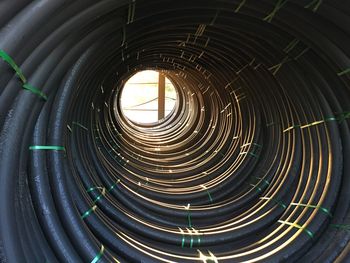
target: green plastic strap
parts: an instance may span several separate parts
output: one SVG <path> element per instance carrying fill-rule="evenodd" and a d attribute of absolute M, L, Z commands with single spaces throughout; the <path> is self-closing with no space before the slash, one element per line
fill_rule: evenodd
<path fill-rule="evenodd" d="M 264 185 L 268 185 L 267 186 L 271 184 L 267 181 L 267 180 L 263 178 L 253 176 L 255 177 L 253 178 L 259 179 L 257 180 L 261 180 L 266 184 Z"/>
<path fill-rule="evenodd" d="M 110 192 L 113 188 L 114 189 L 115 186 L 119 183 L 120 183 L 121 180 L 119 178 L 116 183 L 115 183 L 110 187 L 108 191 Z"/>
<path fill-rule="evenodd" d="M 188 222 L 188 226 L 191 227 L 192 227 L 191 213 L 192 212 L 188 211 L 188 216 L 187 214 Z"/>
<path fill-rule="evenodd" d="M 16 64 L 12 58 L 3 50 L 0 50 L 0 58 L 6 62 L 11 66 L 23 83 L 24 84 L 26 83 L 26 79 L 23 74 L 21 70 Z"/>
<path fill-rule="evenodd" d="M 318 125 L 326 122 L 335 121 L 339 121 L 340 123 L 345 120 L 345 119 L 350 118 L 350 112 L 344 112 L 335 117 L 326 117 L 325 119 L 317 121 L 315 121 L 311 123 L 303 125 L 294 125 L 284 130 L 283 132 L 286 132 L 291 130 L 295 128 L 300 128 L 302 129 Z"/>
<path fill-rule="evenodd" d="M 47 101 L 48 98 L 47 97 L 42 91 L 28 84 L 24 84 L 23 87 L 25 89 L 33 93 L 34 94 L 38 95 L 46 101 Z"/>
<path fill-rule="evenodd" d="M 249 185 L 256 189 L 256 192 L 262 192 L 263 191 L 262 188 L 261 188 L 257 185 L 251 184 Z"/>
<path fill-rule="evenodd" d="M 180 227 L 178 228 L 182 236 L 181 245 L 182 248 L 184 248 L 185 244 L 185 237 L 184 232 Z"/>
<path fill-rule="evenodd" d="M 59 146 L 52 146 L 44 145 L 46 146 L 42 145 L 34 145 L 36 146 L 31 146 L 30 145 L 29 150 L 50 150 L 65 151 L 65 147 Z"/>
<path fill-rule="evenodd" d="M 284 130 L 283 132 L 286 132 L 296 128 L 300 128 L 301 125 L 294 125 Z"/>
<path fill-rule="evenodd" d="M 259 155 L 253 152 L 241 152 L 240 155 L 248 154 L 256 158 L 260 157 L 259 156 Z"/>
<path fill-rule="evenodd" d="M 215 16 L 214 17 L 210 23 L 211 26 L 215 25 L 215 23 L 220 12 L 221 11 L 217 10 Z"/>
<path fill-rule="evenodd" d="M 314 237 L 314 234 L 309 230 L 303 226 L 300 225 L 296 223 L 287 222 L 287 221 L 278 220 L 279 223 L 289 225 L 296 228 L 303 230 L 305 232 L 312 238 Z"/>
<path fill-rule="evenodd" d="M 101 248 L 99 252 L 91 262 L 92 263 L 96 263 L 100 260 L 104 253 L 105 249 L 103 245 L 101 245 Z"/>
<path fill-rule="evenodd" d="M 129 24 L 133 22 L 135 14 L 135 9 L 136 5 L 135 0 L 133 0 L 132 3 L 129 4 L 128 13 L 128 19 L 127 24 Z"/>
<path fill-rule="evenodd" d="M 38 95 L 46 101 L 47 100 L 47 96 L 40 90 L 28 84 L 26 79 L 23 74 L 21 70 L 14 61 L 4 50 L 0 50 L 0 58 L 9 64 L 16 73 L 18 77 L 19 77 L 23 84 L 23 88 L 33 93 L 34 94 Z"/>
<path fill-rule="evenodd" d="M 308 47 L 306 48 L 302 51 L 301 51 L 299 55 L 298 55 L 293 59 L 297 60 L 302 56 L 308 51 L 311 49 Z"/>
<path fill-rule="evenodd" d="M 238 7 L 236 8 L 235 13 L 238 13 L 242 7 L 243 7 L 246 2 L 246 0 L 242 0 L 242 1 Z"/>
<path fill-rule="evenodd" d="M 87 189 L 87 193 L 91 192 L 95 190 L 101 190 L 102 189 L 103 191 L 104 187 L 101 187 L 97 186 L 95 187 L 91 187 Z"/>
<path fill-rule="evenodd" d="M 324 120 L 319 120 L 321 121 L 317 121 L 304 125 L 303 124 L 300 128 L 302 129 L 317 125 L 321 124 L 325 122 Z"/>
<path fill-rule="evenodd" d="M 312 10 L 314 12 L 316 12 L 322 3 L 323 0 L 313 0 L 312 2 L 305 6 L 304 7 L 304 8 L 308 8 L 307 9 L 313 6 L 314 6 Z"/>
<path fill-rule="evenodd" d="M 293 49 L 294 49 L 299 42 L 300 40 L 299 41 L 296 37 L 294 40 L 289 43 L 287 47 L 283 50 L 284 52 L 288 53 Z"/>
<path fill-rule="evenodd" d="M 350 112 L 345 112 L 341 114 L 340 114 L 338 118 L 336 119 L 340 122 L 338 123 L 341 123 L 346 119 L 350 118 Z"/>
<path fill-rule="evenodd" d="M 321 206 L 311 205 L 299 203 L 291 203 L 291 205 L 296 206 L 298 206 L 310 208 L 317 209 L 325 213 L 330 217 L 332 217 L 332 215 L 328 209 Z"/>
<path fill-rule="evenodd" d="M 211 203 L 212 201 L 213 203 L 213 200 L 211 195 L 208 189 L 207 191 L 208 197 Z"/>
<path fill-rule="evenodd" d="M 197 237 L 197 245 L 199 248 L 201 241 L 201 240 L 200 236 L 199 231 L 195 229 L 192 227 L 192 232 L 193 230 L 192 234 L 193 232 Z"/>
<path fill-rule="evenodd" d="M 330 224 L 330 227 L 337 228 L 337 229 L 348 230 L 349 232 L 350 228 L 350 225 L 348 224 Z"/>
<path fill-rule="evenodd" d="M 287 55 L 280 63 L 273 66 L 267 69 L 271 71 L 273 70 L 273 75 L 276 75 L 283 65 L 289 61 L 290 61 L 290 59 Z"/>
<path fill-rule="evenodd" d="M 278 1 L 275 7 L 271 13 L 262 20 L 269 22 L 270 23 L 279 10 L 289 1 L 287 0 L 278 0 Z"/>
<path fill-rule="evenodd" d="M 266 200 L 270 200 L 281 206 L 281 207 L 285 209 L 288 207 L 279 199 L 278 199 L 267 197 L 261 197 L 260 199 Z"/>
<path fill-rule="evenodd" d="M 105 197 L 106 192 L 106 188 L 102 187 L 92 187 L 88 189 L 87 192 L 91 192 L 95 190 L 101 190 L 102 188 L 101 195 L 98 196 L 93 202 L 95 205 L 104 195 Z"/>
<path fill-rule="evenodd" d="M 248 152 L 248 154 L 256 158 L 260 157 L 259 156 L 259 155 L 253 152 Z"/>
<path fill-rule="evenodd" d="M 95 205 L 92 207 L 91 208 L 81 215 L 81 219 L 85 219 L 87 217 L 97 209 L 97 206 Z"/>
<path fill-rule="evenodd" d="M 190 248 L 194 247 L 193 246 L 194 239 L 193 238 L 192 234 L 191 232 L 190 239 Z M 190 230 L 189 231 L 190 233 Z"/>
<path fill-rule="evenodd" d="M 72 124 L 82 128 L 88 131 L 88 128 L 78 122 L 73 121 Z"/>
<path fill-rule="evenodd" d="M 346 69 L 344 71 L 337 73 L 338 76 L 342 76 L 350 73 L 350 68 Z"/>

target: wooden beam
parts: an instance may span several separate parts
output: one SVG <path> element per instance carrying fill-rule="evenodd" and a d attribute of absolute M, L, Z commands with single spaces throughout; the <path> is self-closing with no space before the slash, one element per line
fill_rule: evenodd
<path fill-rule="evenodd" d="M 165 116 L 165 77 L 163 74 L 159 73 L 158 90 L 158 120 L 160 120 L 164 118 Z"/>

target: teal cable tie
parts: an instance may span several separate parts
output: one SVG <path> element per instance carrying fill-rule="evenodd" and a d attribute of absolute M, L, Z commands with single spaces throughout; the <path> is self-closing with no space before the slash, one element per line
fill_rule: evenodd
<path fill-rule="evenodd" d="M 314 12 L 316 12 L 319 8 L 322 3 L 323 0 L 314 0 L 305 6 L 303 7 L 307 9 L 313 6 L 314 4 L 314 8 L 311 10 Z"/>
<path fill-rule="evenodd" d="M 337 73 L 338 76 L 342 76 L 350 73 L 350 68 L 346 69 L 341 72 Z"/>
<path fill-rule="evenodd" d="M 291 203 L 291 205 L 297 206 L 310 208 L 317 209 L 323 212 L 329 216 L 330 217 L 332 217 L 332 215 L 328 209 L 324 207 L 315 205 L 311 205 L 299 203 Z"/>
<path fill-rule="evenodd" d="M 78 122 L 73 121 L 72 124 L 73 124 L 79 127 L 84 129 L 84 130 L 88 131 L 88 128 Z"/>
<path fill-rule="evenodd" d="M 22 88 L 31 92 L 36 95 L 40 96 L 42 98 L 46 101 L 47 100 L 47 96 L 40 90 L 28 84 L 26 79 L 23 74 L 23 73 L 16 63 L 14 61 L 9 54 L 7 54 L 4 50 L 0 50 L 0 58 L 4 61 L 8 63 L 16 73 L 16 74 L 20 79 L 22 82 L 23 83 Z"/>
<path fill-rule="evenodd" d="M 42 91 L 26 83 L 26 85 L 25 83 L 22 87 L 27 90 L 33 93 L 34 94 L 39 96 L 46 101 L 47 101 L 48 98 L 47 97 Z"/>
<path fill-rule="evenodd" d="M 350 112 L 343 112 L 342 115 L 341 113 L 337 119 L 339 122 L 340 123 L 341 123 L 346 119 L 350 118 Z"/>
<path fill-rule="evenodd" d="M 10 56 L 4 50 L 0 50 L 0 58 L 9 64 L 16 73 L 19 78 L 20 78 L 24 85 L 27 81 L 23 74 L 21 70 Z"/>
<path fill-rule="evenodd" d="M 105 249 L 103 245 L 101 245 L 101 248 L 99 252 L 91 262 L 92 263 L 97 263 L 102 257 L 104 253 Z"/>
<path fill-rule="evenodd" d="M 213 202 L 213 200 L 210 192 L 209 191 L 208 189 L 207 192 L 210 202 Z"/>
<path fill-rule="evenodd" d="M 238 13 L 242 7 L 243 7 L 246 2 L 246 0 L 242 0 L 242 1 L 237 8 L 236 7 L 235 13 Z"/>
<path fill-rule="evenodd" d="M 268 22 L 270 23 L 277 13 L 288 1 L 289 0 L 278 0 L 278 1 L 272 12 L 263 19 L 263 20 Z"/>
<path fill-rule="evenodd" d="M 285 221 L 279 220 L 278 221 L 279 223 L 289 225 L 296 228 L 300 229 L 308 234 L 312 239 L 314 238 L 314 234 L 309 230 L 305 227 L 293 222 L 293 223 Z"/>
<path fill-rule="evenodd" d="M 348 224 L 330 224 L 330 228 L 331 227 L 344 230 L 350 231 L 350 225 Z"/>
<path fill-rule="evenodd" d="M 191 227 L 192 227 L 191 214 L 189 210 L 188 213 L 188 217 L 187 215 L 188 219 L 188 226 Z"/>
<path fill-rule="evenodd" d="M 81 215 L 81 219 L 84 219 L 94 212 L 97 208 L 97 206 L 95 205 Z"/>
<path fill-rule="evenodd" d="M 31 146 L 30 145 L 29 150 L 53 150 L 62 151 L 66 152 L 65 147 L 61 146 L 57 146 L 41 145 L 34 145 L 36 146 Z"/>
<path fill-rule="evenodd" d="M 110 187 L 108 191 L 110 192 L 113 188 L 114 189 L 115 186 L 119 183 L 120 183 L 121 180 L 119 178 L 116 183 L 115 183 Z"/>

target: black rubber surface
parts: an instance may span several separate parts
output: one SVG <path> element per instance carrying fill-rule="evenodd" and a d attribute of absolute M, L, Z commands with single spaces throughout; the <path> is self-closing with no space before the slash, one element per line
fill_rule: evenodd
<path fill-rule="evenodd" d="M 192 0 L 188 1 L 146 0 L 127 1 L 107 0 L 46 1 L 4 0 L 0 2 L 0 53 L 9 55 L 20 69 L 28 84 L 47 95 L 47 99 L 23 87 L 23 81 L 3 55 L 0 65 L 0 260 L 4 262 L 307 262 L 350 262 L 350 131 L 350 2 L 346 0 Z M 159 124 L 142 126 L 131 122 L 122 115 L 119 102 L 120 92 L 126 80 L 136 72 L 147 69 L 158 70 L 171 79 L 177 90 L 177 104 L 173 113 Z"/>

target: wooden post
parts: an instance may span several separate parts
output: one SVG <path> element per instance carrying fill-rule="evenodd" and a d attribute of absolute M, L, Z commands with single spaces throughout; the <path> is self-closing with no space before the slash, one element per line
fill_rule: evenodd
<path fill-rule="evenodd" d="M 158 120 L 160 120 L 164 118 L 165 116 L 165 77 L 163 74 L 159 73 L 158 88 Z"/>

